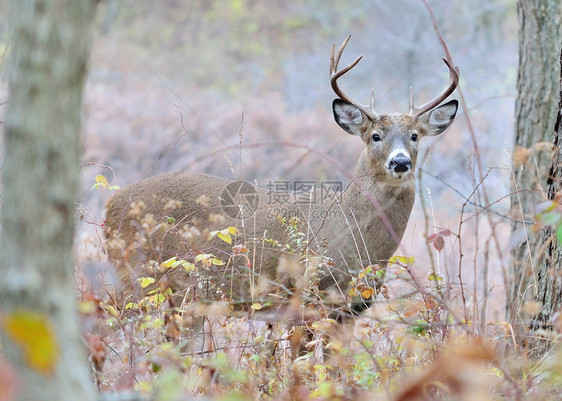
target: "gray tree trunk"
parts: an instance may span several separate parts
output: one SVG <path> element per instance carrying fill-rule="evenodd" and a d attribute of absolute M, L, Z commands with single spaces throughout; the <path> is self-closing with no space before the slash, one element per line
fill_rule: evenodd
<path fill-rule="evenodd" d="M 10 17 L 11 27 L 10 59 L 7 74 L 10 95 L 6 115 L 4 136 L 2 212 L 2 236 L 0 246 L 0 304 L 2 353 L 18 377 L 16 400 L 94 400 L 95 396 L 80 335 L 74 285 L 72 252 L 75 221 L 75 198 L 78 186 L 81 103 L 89 51 L 94 9 L 94 0 L 12 0 Z"/>
<path fill-rule="evenodd" d="M 559 326 L 562 317 L 554 318 L 562 310 L 562 247 L 556 236 L 556 229 L 548 226 L 545 230 L 545 256 L 542 261 L 538 275 L 538 288 L 537 301 L 540 305 L 540 311 L 531 322 L 530 327 L 529 343 L 532 355 L 537 356 L 542 355 L 558 343 L 553 341 L 559 328 L 554 330 L 555 320 Z M 560 48 L 560 64 L 561 69 L 558 114 L 554 127 L 556 134 L 555 140 L 556 150 L 556 155 L 552 163 L 548 180 L 548 196 L 549 200 L 555 200 L 562 189 L 562 42 Z"/>
<path fill-rule="evenodd" d="M 535 215 L 535 206 L 546 199 L 544 188 L 552 158 L 552 152 L 534 145 L 541 142 L 552 142 L 554 137 L 553 125 L 558 111 L 559 69 L 558 59 L 562 37 L 562 2 L 558 0 L 518 0 L 518 15 L 520 27 L 519 38 L 519 68 L 515 114 L 516 122 L 514 148 L 514 156 L 518 151 L 518 147 L 528 156 L 518 163 L 514 160 L 514 179 L 512 185 L 511 209 L 512 223 L 512 243 L 516 243 L 511 253 L 512 276 L 507 291 L 507 318 L 516 327 L 519 334 L 523 333 L 519 312 L 523 304 L 537 295 L 536 280 L 542 254 L 543 235 L 534 235 L 529 225 L 521 222 L 533 222 Z"/>

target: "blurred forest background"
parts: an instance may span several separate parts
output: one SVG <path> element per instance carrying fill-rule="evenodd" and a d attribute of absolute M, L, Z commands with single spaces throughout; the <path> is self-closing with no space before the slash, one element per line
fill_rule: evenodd
<path fill-rule="evenodd" d="M 353 71 L 341 80 L 342 87 L 354 98 L 367 103 L 373 87 L 378 112 L 408 112 L 409 87 L 413 87 L 416 104 L 421 104 L 440 93 L 447 84 L 448 72 L 440 57 L 444 55 L 423 1 L 405 0 L 317 0 L 267 1 L 249 0 L 161 1 L 107 0 L 99 4 L 84 110 L 82 188 L 80 195 L 79 254 L 92 251 L 92 234 L 103 219 L 103 204 L 111 194 L 104 190 L 91 190 L 96 175 L 102 174 L 121 187 L 161 172 L 183 170 L 209 173 L 265 185 L 271 180 L 347 180 L 342 172 L 306 147 L 329 155 L 353 170 L 362 145 L 359 140 L 343 132 L 332 119 L 331 104 L 334 96 L 329 84 L 329 55 L 332 43 L 339 45 L 349 33 L 353 34 L 341 64 L 347 64 L 361 53 L 365 57 Z M 429 1 L 461 73 L 460 88 L 467 106 L 458 113 L 455 124 L 441 138 L 423 140 L 420 196 L 428 211 L 429 233 L 437 227 L 457 232 L 462 221 L 464 262 L 471 264 L 467 279 L 477 285 L 482 278 L 483 265 L 490 269 L 489 283 L 479 285 L 476 298 L 490 292 L 493 312 L 501 313 L 504 290 L 501 270 L 509 255 L 509 204 L 515 87 L 517 72 L 517 20 L 515 2 L 507 0 L 465 0 L 457 2 Z M 433 256 L 425 245 L 424 215 L 418 199 L 400 253 L 417 257 L 416 267 L 427 266 Z M 454 282 L 460 265 L 458 244 L 452 236 L 436 262 L 447 279 Z M 1 1 L 0 25 L 3 54 L 7 49 L 7 1 Z M 486 205 L 481 192 L 484 188 L 492 213 L 489 218 L 480 218 L 473 204 Z M 500 241 L 501 249 L 482 252 L 492 234 Z M 481 159 L 483 182 L 476 163 L 477 153 Z M 302 148 L 281 145 L 277 141 L 299 144 Z M 2 84 L 0 104 L 8 97 Z M 101 252 L 94 234 L 94 252 Z"/>

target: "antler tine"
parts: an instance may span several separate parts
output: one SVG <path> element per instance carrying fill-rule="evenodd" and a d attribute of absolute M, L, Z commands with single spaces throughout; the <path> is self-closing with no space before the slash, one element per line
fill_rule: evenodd
<path fill-rule="evenodd" d="M 355 106 L 370 119 L 374 121 L 374 120 L 378 119 L 378 115 L 374 110 L 374 103 L 372 100 L 370 107 L 368 107 L 352 99 L 340 89 L 337 80 L 343 75 L 357 65 L 363 56 L 361 55 L 356 58 L 352 63 L 340 70 L 337 70 L 339 62 L 345 48 L 351 37 L 350 33 L 339 48 L 337 54 L 335 51 L 335 44 L 333 44 L 331 52 L 330 63 L 331 86 L 337 96 L 341 99 Z"/>
<path fill-rule="evenodd" d="M 440 104 L 444 100 L 455 90 L 458 85 L 459 79 L 459 69 L 454 65 L 450 51 L 445 41 L 442 36 L 439 37 L 445 51 L 446 57 L 442 58 L 446 65 L 448 66 L 450 73 L 449 85 L 440 95 L 419 107 L 414 107 L 413 102 L 413 97 L 412 90 L 410 93 L 410 113 L 413 117 L 415 122 L 423 114 Z"/>

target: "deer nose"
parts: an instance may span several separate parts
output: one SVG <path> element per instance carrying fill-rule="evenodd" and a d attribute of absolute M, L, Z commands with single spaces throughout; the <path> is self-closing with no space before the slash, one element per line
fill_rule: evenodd
<path fill-rule="evenodd" d="M 392 158 L 389 164 L 390 169 L 393 170 L 398 173 L 402 173 L 407 171 L 411 169 L 412 167 L 411 159 L 402 154 L 398 154 L 398 155 Z"/>

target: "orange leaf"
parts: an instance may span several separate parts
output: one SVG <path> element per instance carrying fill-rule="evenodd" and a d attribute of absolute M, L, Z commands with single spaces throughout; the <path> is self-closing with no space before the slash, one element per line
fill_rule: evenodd
<path fill-rule="evenodd" d="M 410 303 L 407 308 L 404 314 L 405 317 L 409 317 L 423 310 L 424 310 L 424 303 L 420 301 L 415 301 L 411 303 Z"/>
<path fill-rule="evenodd" d="M 362 298 L 367 299 L 371 298 L 374 294 L 375 292 L 373 288 L 365 288 L 361 290 L 361 294 Z"/>

